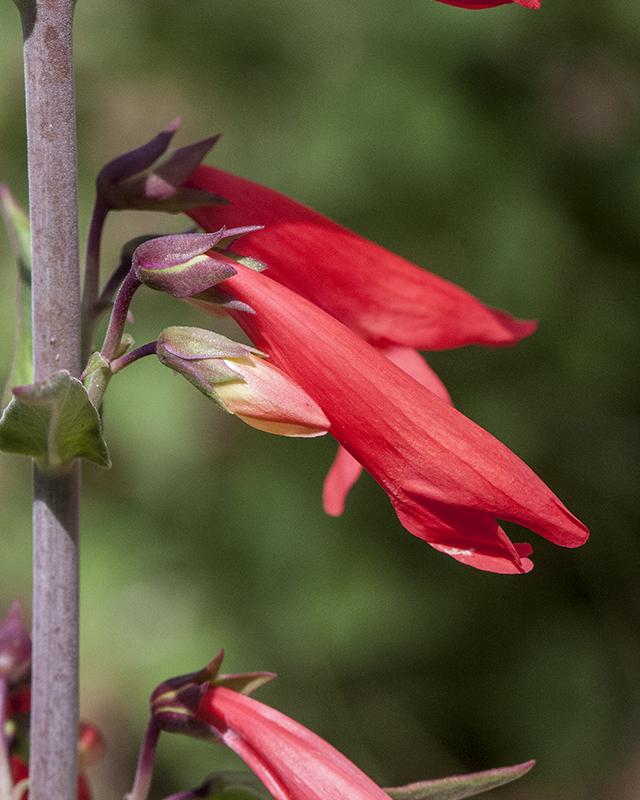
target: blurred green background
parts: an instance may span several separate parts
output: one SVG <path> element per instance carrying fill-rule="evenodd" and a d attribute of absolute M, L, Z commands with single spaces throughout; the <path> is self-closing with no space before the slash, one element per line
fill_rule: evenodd
<path fill-rule="evenodd" d="M 109 740 L 108 757 L 91 771 L 97 799 L 112 800 L 129 789 L 150 692 L 163 678 L 197 669 L 224 646 L 226 671 L 270 669 L 280 675 L 257 695 L 331 740 L 383 786 L 538 759 L 528 778 L 493 795 L 504 800 L 630 799 L 640 797 L 640 623 L 638 457 L 640 190 L 640 19 L 636 0 L 544 0 L 541 12 L 510 5 L 476 13 L 425 0 L 189 0 L 82 0 L 77 4 L 76 45 L 81 224 L 87 230 L 96 171 L 110 158 L 147 140 L 180 114 L 179 146 L 221 131 L 223 137 L 207 161 L 286 192 L 513 314 L 540 320 L 540 332 L 510 351 L 473 348 L 428 355 L 461 410 L 518 452 L 593 531 L 588 545 L 568 552 L 511 525 L 511 536 L 534 544 L 535 570 L 527 576 L 507 577 L 477 572 L 434 551 L 400 527 L 384 492 L 368 476 L 359 481 L 340 520 L 323 516 L 319 489 L 335 448 L 330 440 L 288 441 L 257 432 L 220 413 L 188 385 L 149 359 L 114 379 L 107 398 L 104 423 L 114 465 L 111 471 L 85 468 L 83 513 L 82 714 L 102 726 Z M 30 609 L 30 467 L 26 460 L 0 454 L 0 614 L 17 597 Z M 27 202 L 20 28 L 14 4 L 1 0 L 0 13 L 0 178 Z M 161 743 L 153 798 L 198 784 L 210 770 L 241 766 L 231 753 L 168 735 Z M 134 337 L 143 344 L 169 324 L 208 324 L 186 305 L 143 291 L 134 303 Z M 108 220 L 103 264 L 114 265 L 121 243 L 137 233 L 184 230 L 185 218 L 124 213 Z M 0 231 L 0 374 L 6 375 L 12 352 L 15 273 L 4 231 Z"/>

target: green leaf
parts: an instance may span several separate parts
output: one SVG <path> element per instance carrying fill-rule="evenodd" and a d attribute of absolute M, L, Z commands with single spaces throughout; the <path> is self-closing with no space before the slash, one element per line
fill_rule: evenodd
<path fill-rule="evenodd" d="M 16 298 L 17 317 L 14 356 L 2 399 L 2 408 L 7 405 L 10 387 L 14 384 L 30 383 L 33 379 L 31 335 L 31 274 L 30 229 L 28 216 L 7 187 L 3 184 L 0 188 L 0 207 L 18 269 L 18 280 Z"/>
<path fill-rule="evenodd" d="M 65 370 L 54 373 L 47 381 L 13 388 L 14 397 L 0 420 L 0 450 L 27 455 L 37 460 L 43 469 L 53 471 L 59 470 L 76 457 L 84 458 L 105 467 L 111 466 L 106 443 L 102 437 L 100 416 L 92 404 L 82 383 Z"/>
<path fill-rule="evenodd" d="M 210 792 L 209 797 L 219 800 L 273 800 L 272 796 L 265 788 L 256 776 L 251 773 L 235 772 L 220 772 L 212 775 L 208 782 Z"/>
<path fill-rule="evenodd" d="M 6 185 L 0 185 L 0 206 L 8 233 L 12 250 L 17 262 L 21 277 L 24 283 L 30 284 L 31 274 L 30 228 L 29 216 L 18 202 Z"/>
<path fill-rule="evenodd" d="M 385 788 L 384 791 L 394 800 L 458 800 L 485 792 L 519 778 L 531 769 L 535 762 L 531 761 L 511 767 L 501 768 L 465 775 L 448 777 L 443 779 L 413 783 L 403 787 L 391 788 Z"/>

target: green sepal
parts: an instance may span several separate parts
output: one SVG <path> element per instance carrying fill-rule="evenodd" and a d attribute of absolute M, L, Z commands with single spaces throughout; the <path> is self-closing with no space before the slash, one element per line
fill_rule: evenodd
<path fill-rule="evenodd" d="M 535 762 L 529 761 L 516 766 L 494 769 L 467 775 L 453 776 L 442 779 L 413 783 L 403 787 L 391 788 L 385 788 L 384 791 L 394 800 L 458 800 L 480 794 L 512 781 L 522 776 L 530 770 Z"/>
<path fill-rule="evenodd" d="M 82 374 L 83 379 L 88 377 L 97 370 L 109 370 L 109 362 L 102 356 L 100 352 L 94 352 L 90 358 L 84 371 Z"/>
<path fill-rule="evenodd" d="M 129 333 L 123 333 L 120 343 L 115 354 L 114 359 L 119 358 L 128 352 L 135 343 L 134 339 Z"/>
<path fill-rule="evenodd" d="M 151 715 L 157 725 L 161 730 L 173 733 L 178 733 L 202 740 L 219 742 L 219 734 L 213 727 L 197 718 L 196 713 L 203 696 L 210 688 L 221 686 L 246 695 L 275 677 L 274 673 L 263 672 L 222 675 L 218 674 L 225 654 L 221 649 L 214 659 L 202 670 L 168 679 L 157 687 L 152 694 L 150 700 Z"/>
<path fill-rule="evenodd" d="M 215 390 L 216 386 L 244 381 L 233 368 L 224 363 L 223 358 L 245 358 L 251 355 L 266 356 L 260 351 L 247 345 L 235 342 L 220 334 L 204 329 L 181 326 L 174 326 L 161 331 L 157 341 L 157 355 L 162 364 L 172 369 L 184 377 L 201 392 L 227 413 L 233 413 L 220 399 Z"/>
<path fill-rule="evenodd" d="M 100 418 L 97 411 L 90 401 L 84 386 L 65 369 L 55 373 L 46 381 L 13 388 L 14 397 L 0 420 L 0 451 L 22 454 L 33 457 L 44 471 L 60 471 L 75 458 L 80 457 L 105 467 L 111 466 L 108 451 L 102 435 Z"/>
<path fill-rule="evenodd" d="M 18 270 L 18 279 L 16 301 L 16 313 L 17 319 L 15 339 L 14 355 L 2 398 L 2 408 L 9 402 L 10 387 L 15 384 L 25 384 L 33 381 L 32 339 L 31 324 L 31 270 L 30 227 L 28 214 L 20 205 L 6 186 L 2 185 L 0 189 L 0 206 Z"/>
<path fill-rule="evenodd" d="M 234 261 L 243 265 L 255 271 L 260 272 L 264 271 L 269 267 L 263 262 L 249 256 L 242 256 L 228 250 L 224 253 Z"/>
<path fill-rule="evenodd" d="M 210 686 L 218 686 L 226 688 L 248 696 L 255 690 L 274 678 L 276 674 L 265 672 L 257 672 L 232 675 L 221 675 L 210 682 Z"/>
<path fill-rule="evenodd" d="M 250 773 L 228 771 L 213 774 L 207 781 L 209 792 L 207 796 L 216 800 L 273 800 L 272 796 L 256 776 Z"/>

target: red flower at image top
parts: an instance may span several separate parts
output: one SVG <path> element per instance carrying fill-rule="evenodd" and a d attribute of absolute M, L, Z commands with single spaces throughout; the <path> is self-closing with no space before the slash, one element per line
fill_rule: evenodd
<path fill-rule="evenodd" d="M 237 263 L 237 274 L 217 286 L 251 308 L 255 313 L 230 309 L 231 314 L 259 349 L 318 404 L 330 422 L 329 432 L 386 490 L 404 527 L 437 549 L 478 568 L 503 573 L 528 572 L 532 567 L 529 544 L 513 545 L 496 521 L 496 517 L 518 523 L 560 545 L 574 547 L 585 542 L 588 532 L 530 469 L 502 444 L 434 394 L 349 329 L 309 301 L 262 274 Z M 214 311 L 205 292 L 189 299 L 194 305 Z"/>
<path fill-rule="evenodd" d="M 487 9 L 514 2 L 524 7 L 536 9 L 540 9 L 540 0 L 489 0 L 487 3 L 487 0 L 438 0 L 449 5 L 469 9 Z"/>

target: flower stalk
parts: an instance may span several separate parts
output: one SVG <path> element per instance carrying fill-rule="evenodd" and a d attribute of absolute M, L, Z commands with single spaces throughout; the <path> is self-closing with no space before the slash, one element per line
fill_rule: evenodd
<path fill-rule="evenodd" d="M 125 800 L 147 800 L 152 780 L 154 760 L 160 733 L 160 729 L 156 723 L 154 718 L 151 716 L 142 744 L 132 791 L 125 796 Z"/>
<path fill-rule="evenodd" d="M 132 298 L 135 292 L 142 284 L 133 271 L 130 271 L 121 286 L 116 299 L 105 337 L 101 354 L 109 362 L 115 358 L 120 346 Z"/>
<path fill-rule="evenodd" d="M 109 211 L 108 206 L 98 197 L 95 203 L 87 239 L 84 283 L 81 307 L 83 328 L 82 357 L 84 361 L 89 357 L 92 339 L 99 316 L 99 307 L 98 300 L 100 277 L 100 249 L 104 224 Z"/>

